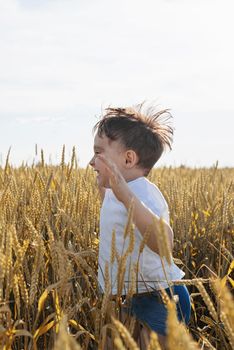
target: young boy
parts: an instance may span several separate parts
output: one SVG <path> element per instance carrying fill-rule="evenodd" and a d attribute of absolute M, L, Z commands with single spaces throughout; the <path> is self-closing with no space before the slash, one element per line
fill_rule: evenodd
<path fill-rule="evenodd" d="M 173 130 L 167 122 L 171 118 L 170 113 L 166 110 L 155 112 L 153 108 L 149 109 L 146 115 L 142 113 L 142 105 L 135 108 L 107 108 L 106 113 L 94 127 L 96 133 L 94 141 L 94 156 L 89 163 L 97 173 L 97 181 L 103 201 L 100 216 L 100 234 L 98 279 L 103 291 L 105 288 L 104 273 L 107 262 L 109 267 L 112 295 L 116 295 L 118 291 L 117 281 L 118 275 L 118 262 L 111 257 L 112 232 L 115 231 L 116 240 L 115 244 L 118 255 L 122 256 L 128 245 L 125 242 L 124 231 L 128 216 L 128 209 L 132 207 L 132 218 L 135 225 L 134 234 L 135 243 L 130 255 L 126 261 L 126 267 L 124 279 L 125 284 L 121 294 L 126 295 L 128 291 L 131 266 L 138 263 L 137 292 L 131 299 L 131 314 L 149 329 L 157 332 L 161 344 L 165 344 L 167 310 L 160 296 L 159 290 L 163 289 L 170 295 L 172 290 L 179 300 L 177 304 L 178 318 L 188 323 L 190 316 L 190 301 L 188 291 L 184 285 L 169 287 L 169 281 L 181 279 L 185 274 L 172 262 L 168 263 L 165 258 L 159 256 L 159 249 L 157 236 L 162 234 L 159 223 L 164 226 L 164 232 L 168 239 L 170 252 L 172 251 L 173 243 L 173 232 L 169 223 L 169 217 L 168 206 L 162 194 L 155 184 L 148 181 L 146 177 L 167 146 L 171 148 Z M 144 237 L 146 242 L 140 257 L 139 250 Z"/>

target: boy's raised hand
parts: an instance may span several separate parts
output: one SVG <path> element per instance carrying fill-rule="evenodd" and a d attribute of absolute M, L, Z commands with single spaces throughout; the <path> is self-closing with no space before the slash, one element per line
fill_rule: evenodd
<path fill-rule="evenodd" d="M 107 173 L 109 177 L 109 184 L 114 194 L 118 200 L 124 203 L 128 200 L 131 195 L 131 192 L 123 176 L 119 170 L 116 164 L 106 157 L 102 155 L 98 154 L 96 158 L 103 162 L 106 168 Z"/>

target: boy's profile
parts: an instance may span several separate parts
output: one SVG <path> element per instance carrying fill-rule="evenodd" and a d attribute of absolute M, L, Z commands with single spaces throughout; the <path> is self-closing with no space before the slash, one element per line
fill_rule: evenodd
<path fill-rule="evenodd" d="M 169 122 L 171 116 L 168 110 L 156 111 L 152 108 L 143 114 L 143 104 L 133 108 L 108 108 L 98 123 L 93 127 L 96 133 L 94 141 L 94 156 L 89 163 L 97 173 L 97 181 L 103 201 L 100 216 L 100 235 L 98 280 L 102 289 L 105 288 L 104 274 L 106 263 L 109 265 L 112 295 L 116 295 L 118 291 L 117 279 L 118 271 L 118 260 L 111 261 L 111 251 L 112 233 L 114 229 L 116 240 L 115 244 L 118 255 L 123 254 L 125 245 L 124 230 L 127 221 L 129 208 L 132 207 L 132 218 L 135 225 L 134 236 L 135 246 L 126 262 L 126 270 L 124 280 L 124 287 L 121 293 L 122 297 L 128 293 L 129 282 L 129 273 L 132 265 L 138 263 L 137 292 L 131 299 L 130 313 L 145 326 L 144 331 L 153 330 L 158 334 L 160 342 L 164 346 L 167 332 L 166 327 L 167 310 L 160 297 L 160 290 L 164 289 L 171 298 L 171 291 L 178 295 L 179 301 L 177 305 L 178 318 L 188 323 L 190 315 L 190 303 L 188 291 L 184 285 L 169 287 L 169 281 L 181 279 L 185 274 L 171 261 L 170 265 L 165 258 L 160 257 L 157 235 L 161 234 L 160 225 L 153 224 L 163 222 L 164 232 L 168 240 L 170 252 L 172 252 L 173 242 L 173 232 L 170 226 L 168 206 L 162 194 L 155 184 L 151 183 L 146 177 L 155 164 L 161 156 L 166 147 L 171 148 L 173 130 Z M 139 257 L 139 251 L 143 239 L 147 237 L 147 241 Z"/>

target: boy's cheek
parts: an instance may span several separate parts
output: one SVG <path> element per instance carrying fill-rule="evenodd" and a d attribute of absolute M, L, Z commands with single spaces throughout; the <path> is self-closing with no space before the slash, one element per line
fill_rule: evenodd
<path fill-rule="evenodd" d="M 102 163 L 100 159 L 96 157 L 95 160 L 95 165 L 96 169 L 101 170 L 103 167 Z"/>

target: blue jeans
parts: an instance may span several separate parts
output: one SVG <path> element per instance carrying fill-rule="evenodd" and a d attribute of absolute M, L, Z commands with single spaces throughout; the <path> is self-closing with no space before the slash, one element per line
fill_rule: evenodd
<path fill-rule="evenodd" d="M 148 293 L 136 294 L 131 298 L 129 306 L 126 310 L 133 316 L 140 321 L 148 326 L 149 328 L 157 333 L 165 336 L 167 333 L 167 315 L 168 313 L 166 305 L 163 302 L 159 291 L 154 291 Z M 179 300 L 176 304 L 177 310 L 177 314 L 178 320 L 184 322 L 186 325 L 190 321 L 191 309 L 190 297 L 186 286 L 182 285 L 172 286 L 172 291 L 174 295 L 178 295 Z M 165 291 L 171 299 L 171 293 L 169 288 L 165 289 Z"/>

